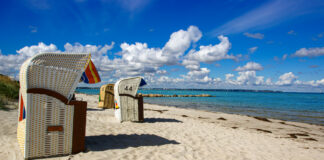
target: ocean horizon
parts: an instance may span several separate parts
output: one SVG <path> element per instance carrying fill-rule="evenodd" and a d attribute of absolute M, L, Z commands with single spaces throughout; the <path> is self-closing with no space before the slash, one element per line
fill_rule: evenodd
<path fill-rule="evenodd" d="M 226 113 L 269 118 L 313 124 L 324 126 L 324 94 L 320 93 L 302 92 L 288 92 L 265 90 L 247 90 L 231 89 L 227 90 L 219 89 L 160 89 L 156 88 L 152 89 L 142 88 L 137 92 L 144 94 L 185 95 L 191 95 L 208 94 L 214 97 L 144 97 L 144 103 L 148 103 L 183 108 L 188 108 L 208 111 L 217 112 L 222 112 Z M 99 95 L 99 88 L 83 88 L 81 87 L 76 90 L 77 93 L 81 93 L 93 95 Z"/>

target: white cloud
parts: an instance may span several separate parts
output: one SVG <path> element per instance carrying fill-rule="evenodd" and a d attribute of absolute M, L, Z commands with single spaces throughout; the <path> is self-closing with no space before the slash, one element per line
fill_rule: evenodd
<path fill-rule="evenodd" d="M 286 86 L 291 85 L 295 82 L 298 77 L 293 74 L 292 72 L 287 72 L 289 73 L 285 73 L 279 77 L 279 79 L 276 83 L 276 85 L 284 85 Z"/>
<path fill-rule="evenodd" d="M 215 45 L 201 46 L 200 46 L 198 51 L 192 50 L 188 53 L 184 60 L 182 64 L 187 68 L 190 69 L 197 69 L 199 66 L 199 62 L 211 63 L 217 61 L 225 59 L 236 59 L 236 57 L 232 55 L 229 55 L 227 54 L 230 48 L 231 48 L 231 44 L 228 39 L 228 38 L 221 35 L 222 36 L 218 36 L 218 38 L 220 41 L 220 43 Z"/>
<path fill-rule="evenodd" d="M 304 82 L 299 80 L 297 80 L 296 79 L 295 84 L 300 85 L 312 86 L 315 87 L 324 86 L 324 78 L 320 80 L 313 80 Z"/>
<path fill-rule="evenodd" d="M 234 74 L 226 74 L 225 77 L 226 75 L 226 80 L 229 80 L 233 78 L 234 76 L 235 78 Z"/>
<path fill-rule="evenodd" d="M 235 76 L 232 74 L 226 74 L 226 80 L 225 82 L 229 84 L 238 85 L 261 85 L 265 84 L 264 81 L 264 77 L 262 76 L 257 76 L 255 71 L 247 71 L 243 72 L 238 72 L 239 75 L 234 79 Z"/>
<path fill-rule="evenodd" d="M 187 69 L 192 70 L 199 70 L 200 66 L 200 63 L 198 61 L 192 60 L 184 59 L 182 63 L 182 65 L 184 65 Z"/>
<path fill-rule="evenodd" d="M 201 78 L 207 76 L 210 72 L 211 71 L 207 68 L 201 68 L 198 70 L 193 70 L 189 71 L 187 75 L 190 77 L 188 78 L 193 78 L 193 77 L 197 78 Z"/>
<path fill-rule="evenodd" d="M 225 75 L 226 79 L 225 77 L 225 82 L 231 84 L 236 84 L 235 80 L 233 78 L 236 76 L 233 74 L 229 74 L 231 73 Z"/>
<path fill-rule="evenodd" d="M 116 58 L 112 60 L 107 59 L 105 64 L 101 65 L 103 70 L 109 71 L 116 70 L 115 76 L 130 75 L 138 75 L 146 73 L 156 73 L 161 66 L 166 65 L 174 65 L 178 64 L 180 59 L 184 54 L 187 49 L 192 45 L 190 44 L 197 42 L 201 38 L 202 34 L 199 29 L 195 26 L 189 26 L 187 30 L 180 30 L 171 34 L 170 38 L 163 48 L 149 48 L 147 43 L 141 43 L 137 42 L 134 44 L 122 43 L 120 46 L 122 50 L 118 53 L 122 58 Z M 198 67 L 199 69 L 199 62 Z"/>
<path fill-rule="evenodd" d="M 321 48 L 319 47 L 315 48 L 302 48 L 298 50 L 293 54 L 292 55 L 292 56 L 297 57 L 312 57 L 323 56 L 324 54 L 324 47 Z"/>
<path fill-rule="evenodd" d="M 36 54 L 44 52 L 57 52 L 58 50 L 56 46 L 56 45 L 53 44 L 47 45 L 41 42 L 37 45 L 33 45 L 29 47 L 27 46 L 26 46 L 16 52 L 20 54 L 20 56 L 25 56 L 30 57 Z"/>
<path fill-rule="evenodd" d="M 195 26 L 191 26 L 186 30 L 188 31 L 180 30 L 171 34 L 169 41 L 166 44 L 163 49 L 163 53 L 169 57 L 171 57 L 169 59 L 172 63 L 173 59 L 178 60 L 179 57 L 183 55 L 185 51 L 189 48 L 191 44 L 198 41 L 202 36 L 202 34 L 200 30 Z"/>
<path fill-rule="evenodd" d="M 256 76 L 256 72 L 254 71 L 246 71 L 244 72 L 239 72 L 239 75 L 236 80 L 239 85 L 245 85 L 243 84 L 250 85 L 259 85 L 263 84 L 264 80 L 263 82 L 264 77 L 262 76 Z"/>
<path fill-rule="evenodd" d="M 263 39 L 264 38 L 264 34 L 258 33 L 250 33 L 246 32 L 243 34 L 247 37 L 257 39 Z"/>
<path fill-rule="evenodd" d="M 247 64 L 242 67 L 240 67 L 240 66 L 235 69 L 235 71 L 258 71 L 263 70 L 263 68 L 261 64 L 254 62 L 248 62 Z"/>
<path fill-rule="evenodd" d="M 104 46 L 98 45 L 99 46 L 94 45 L 90 45 L 90 44 L 83 45 L 79 43 L 76 43 L 73 45 L 69 43 L 64 44 L 65 52 L 78 53 L 91 53 L 91 56 L 94 61 L 101 61 L 103 57 L 104 56 L 106 55 L 108 50 L 111 50 L 114 46 L 115 42 L 112 42 L 110 45 L 106 44 Z"/>
<path fill-rule="evenodd" d="M 167 73 L 167 71 L 165 70 L 159 70 L 155 73 L 162 75 L 168 74 Z"/>
<path fill-rule="evenodd" d="M 324 86 L 324 78 L 320 80 L 318 80 L 316 81 L 316 85 L 319 86 L 319 85 Z"/>
<path fill-rule="evenodd" d="M 184 82 L 185 80 L 184 79 L 176 78 L 171 78 L 166 76 L 162 76 L 158 78 L 157 81 L 157 82 L 161 83 L 165 83 L 163 84 L 168 83 L 175 83 Z"/>
<path fill-rule="evenodd" d="M 272 80 L 271 82 L 271 78 L 268 78 L 265 82 L 266 85 L 273 85 Z"/>
<path fill-rule="evenodd" d="M 235 69 L 238 72 L 236 77 L 234 74 L 226 74 L 224 82 L 221 78 L 210 77 L 211 70 L 207 68 L 200 68 L 200 62 L 211 63 L 225 59 L 238 59 L 238 55 L 234 56 L 228 54 L 231 44 L 227 37 L 219 36 L 220 43 L 214 45 L 200 46 L 198 50 L 190 49 L 201 38 L 202 34 L 198 28 L 194 26 L 190 26 L 187 30 L 180 30 L 171 34 L 170 38 L 162 48 L 149 48 L 147 43 L 138 43 L 131 44 L 125 43 L 120 44 L 121 50 L 113 59 L 108 52 L 114 47 L 115 43 L 100 45 L 92 45 L 88 44 L 84 45 L 77 43 L 73 44 L 67 43 L 64 46 L 64 52 L 84 52 L 92 54 L 92 58 L 104 82 L 113 82 L 122 77 L 136 76 L 140 75 L 144 76 L 147 82 L 159 86 L 170 87 L 197 88 L 201 87 L 210 88 L 215 88 L 215 86 L 234 86 L 242 88 L 254 86 L 252 89 L 256 87 L 275 87 L 291 85 L 293 87 L 300 85 L 310 86 L 319 88 L 324 86 L 324 79 L 308 81 L 306 82 L 297 80 L 297 76 L 290 72 L 280 76 L 278 82 L 272 82 L 270 78 L 265 80 L 265 77 L 256 75 L 256 71 L 262 70 L 263 68 L 260 63 L 250 62 Z M 3 55 L 0 49 L 0 61 L 5 63 L 0 63 L 0 73 L 13 77 L 17 77 L 20 66 L 26 59 L 40 52 L 62 52 L 53 44 L 47 45 L 41 42 L 37 45 L 27 46 L 17 50 L 17 54 Z M 188 73 L 179 77 L 168 77 L 168 71 L 161 68 L 166 65 L 179 65 L 180 61 L 189 70 Z M 287 58 L 287 53 L 281 58 L 283 59 Z M 252 47 L 251 50 L 256 50 L 258 47 Z M 189 51 L 186 56 L 184 56 L 188 49 Z"/>
<path fill-rule="evenodd" d="M 0 73 L 3 74 L 8 75 L 12 77 L 17 77 L 21 64 L 27 59 L 33 56 L 38 53 L 45 52 L 56 52 L 58 51 L 57 47 L 53 44 L 47 45 L 41 42 L 37 45 L 33 45 L 29 47 L 27 46 L 22 48 L 22 49 L 15 51 L 19 54 L 12 54 L 6 55 L 0 54 L 0 61 L 6 63 L 0 63 Z"/>
<path fill-rule="evenodd" d="M 255 52 L 258 48 L 256 45 L 255 47 L 253 47 L 249 48 L 249 53 L 251 53 L 251 54 Z"/>

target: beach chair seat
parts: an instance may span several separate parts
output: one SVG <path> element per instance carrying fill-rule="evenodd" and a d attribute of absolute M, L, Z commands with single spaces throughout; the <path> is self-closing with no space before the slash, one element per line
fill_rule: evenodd
<path fill-rule="evenodd" d="M 72 100 L 74 92 L 86 67 L 90 61 L 90 54 L 47 53 L 41 53 L 25 61 L 21 67 L 19 76 L 20 82 L 19 112 L 18 119 L 17 135 L 19 146 L 25 159 L 44 157 L 48 157 L 60 155 L 65 155 L 84 151 L 86 115 L 87 102 Z"/>
<path fill-rule="evenodd" d="M 139 86 L 142 86 L 146 84 L 142 77 L 133 77 L 135 78 L 130 78 L 122 79 L 116 82 L 114 87 L 115 99 L 115 116 L 120 122 L 127 121 L 138 121 L 140 122 L 144 120 L 143 98 L 142 95 L 138 95 L 137 93 Z"/>

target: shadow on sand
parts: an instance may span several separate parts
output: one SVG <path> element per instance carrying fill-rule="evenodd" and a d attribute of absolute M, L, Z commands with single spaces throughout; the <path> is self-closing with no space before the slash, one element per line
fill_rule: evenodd
<path fill-rule="evenodd" d="M 173 122 L 182 123 L 184 122 L 175 119 L 163 118 L 144 118 L 144 123 L 150 123 L 165 122 Z"/>
<path fill-rule="evenodd" d="M 101 109 L 91 108 L 87 108 L 87 111 L 104 111 L 106 109 Z"/>
<path fill-rule="evenodd" d="M 135 134 L 128 135 L 124 134 L 119 134 L 121 135 L 107 135 L 87 136 L 86 139 L 86 146 L 87 150 L 94 151 L 102 151 L 112 149 L 122 149 L 130 147 L 151 146 L 159 146 L 169 144 L 179 144 L 177 141 L 171 140 L 166 139 L 162 137 L 150 134 L 143 134 L 139 135 Z"/>

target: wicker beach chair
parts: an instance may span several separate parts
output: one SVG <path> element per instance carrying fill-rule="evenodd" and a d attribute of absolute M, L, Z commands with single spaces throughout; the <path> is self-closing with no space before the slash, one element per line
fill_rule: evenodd
<path fill-rule="evenodd" d="M 108 84 L 101 86 L 100 90 L 99 99 L 98 107 L 101 108 L 107 109 L 112 108 L 114 108 L 115 104 L 114 103 L 114 84 Z"/>
<path fill-rule="evenodd" d="M 86 117 L 86 102 L 73 100 L 73 95 L 81 76 L 84 71 L 86 66 L 91 62 L 89 54 L 46 53 L 41 53 L 25 61 L 21 67 L 20 74 L 20 95 L 17 134 L 19 145 L 23 155 L 26 159 L 61 155 L 65 155 L 73 153 L 77 153 L 84 150 L 85 129 Z"/>
<path fill-rule="evenodd" d="M 127 121 L 143 121 L 144 119 L 143 106 L 143 98 L 142 96 L 137 94 L 137 93 L 139 86 L 142 86 L 146 84 L 142 77 L 133 77 L 135 78 L 130 78 L 122 79 L 116 82 L 114 87 L 115 99 L 115 116 L 120 122 Z"/>

